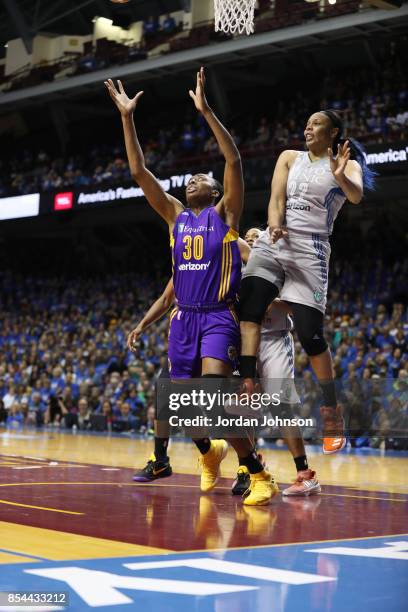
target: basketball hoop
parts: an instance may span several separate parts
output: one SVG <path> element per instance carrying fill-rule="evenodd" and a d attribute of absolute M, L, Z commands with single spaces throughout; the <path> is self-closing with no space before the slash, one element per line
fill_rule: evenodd
<path fill-rule="evenodd" d="M 254 12 L 256 0 L 214 0 L 215 18 L 215 32 L 222 31 L 227 34 L 241 34 L 245 32 L 248 35 L 254 32 Z"/>

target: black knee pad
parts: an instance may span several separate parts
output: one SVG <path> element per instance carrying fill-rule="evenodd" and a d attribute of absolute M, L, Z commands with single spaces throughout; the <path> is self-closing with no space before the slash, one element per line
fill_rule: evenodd
<path fill-rule="evenodd" d="M 267 309 L 271 302 L 276 298 L 279 293 L 278 288 L 272 283 L 262 278 L 254 276 L 250 276 L 242 279 L 238 306 L 238 315 L 241 321 L 246 321 L 261 324 Z"/>
<path fill-rule="evenodd" d="M 320 338 L 314 338 L 303 344 L 303 347 L 308 356 L 316 356 L 323 353 L 327 350 L 328 346 L 327 342 L 324 337 Z"/>
<path fill-rule="evenodd" d="M 292 310 L 295 326 L 300 343 L 308 356 L 315 356 L 327 351 L 328 345 L 324 337 L 323 326 L 323 313 L 315 308 L 300 304 L 291 303 L 290 305 Z"/>

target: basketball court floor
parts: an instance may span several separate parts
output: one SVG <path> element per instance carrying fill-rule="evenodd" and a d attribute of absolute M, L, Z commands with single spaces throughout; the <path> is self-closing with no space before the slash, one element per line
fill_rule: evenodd
<path fill-rule="evenodd" d="M 142 467 L 151 451 L 152 442 L 147 440 L 54 432 L 2 432 L 0 441 L 0 610 L 114 610 L 173 611 L 182 609 L 195 612 L 302 611 L 385 610 L 389 612 L 405 610 L 408 596 L 407 454 L 372 451 L 347 452 L 325 457 L 316 446 L 308 450 L 310 466 L 317 471 L 323 494 L 307 498 L 275 498 L 267 507 L 246 507 L 229 492 L 237 464 L 232 449 L 223 463 L 223 478 L 212 494 L 200 495 L 196 451 L 190 443 L 174 442 L 170 450 L 175 476 L 148 484 L 132 482 L 133 467 Z M 282 488 L 295 477 L 293 462 L 287 450 L 263 449 L 264 458 Z M 53 594 L 35 608 L 26 605 L 34 600 L 6 601 L 5 591 Z"/>

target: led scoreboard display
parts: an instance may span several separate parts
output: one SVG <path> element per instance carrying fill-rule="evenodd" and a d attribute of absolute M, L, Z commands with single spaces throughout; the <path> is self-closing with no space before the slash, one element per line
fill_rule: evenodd
<path fill-rule="evenodd" d="M 127 185 L 115 185 L 97 189 L 93 187 L 60 191 L 55 191 L 0 198 L 0 221 L 28 217 L 33 217 L 43 214 L 59 214 L 64 212 L 119 205 L 140 198 L 144 197 L 141 188 L 132 183 Z M 374 169 L 380 176 L 408 174 L 408 144 L 401 143 L 385 143 L 368 146 L 365 157 L 368 165 Z M 166 192 L 175 192 L 185 188 L 192 174 L 172 175 L 159 181 Z M 251 176 L 256 179 L 256 167 L 251 169 Z M 275 159 L 271 158 L 271 175 L 272 175 Z M 260 183 L 265 179 L 260 175 Z M 208 172 L 211 177 L 213 172 Z"/>

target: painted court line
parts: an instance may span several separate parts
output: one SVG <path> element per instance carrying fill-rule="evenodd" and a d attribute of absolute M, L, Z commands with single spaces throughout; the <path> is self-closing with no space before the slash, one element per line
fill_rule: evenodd
<path fill-rule="evenodd" d="M 17 552 L 13 550 L 5 548 L 0 548 L 0 552 L 11 554 L 16 556 L 20 556 L 24 558 L 29 558 L 34 560 L 43 561 L 49 561 L 49 559 L 44 557 L 42 557 L 35 555 L 24 553 Z"/>
<path fill-rule="evenodd" d="M 15 486 L 44 486 L 49 485 L 54 486 L 59 485 L 82 486 L 86 485 L 91 486 L 97 485 L 102 486 L 141 487 L 147 487 L 151 489 L 154 487 L 160 487 L 189 488 L 198 489 L 196 484 L 188 485 L 179 484 L 139 483 L 117 482 L 73 482 L 43 482 L 1 483 L 0 487 Z M 407 499 L 400 499 L 381 497 L 367 496 L 336 493 L 326 493 L 322 492 L 320 496 L 348 497 L 346 498 L 364 499 L 406 503 Z M 230 490 L 230 488 L 220 486 L 216 489 L 225 490 Z M 22 468 L 13 468 L 17 470 Z"/>
<path fill-rule="evenodd" d="M 74 515 L 84 515 L 85 513 L 58 509 L 47 507 L 43 507 L 34 505 L 30 505 L 21 503 L 14 502 L 6 500 L 1 500 L 0 498 L 0 504 L 10 505 L 19 507 L 23 507 L 33 509 L 43 510 L 48 511 L 60 513 Z"/>

